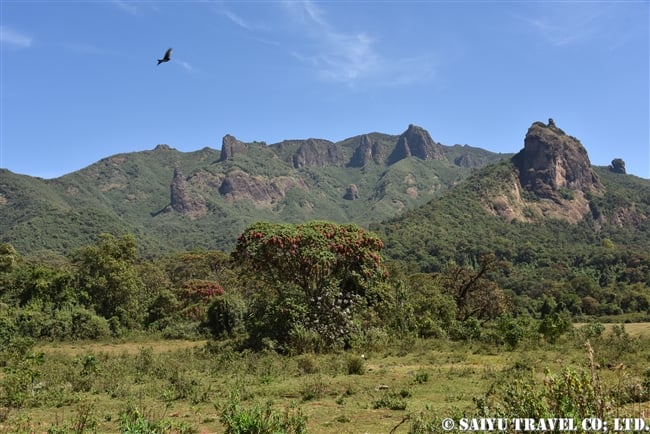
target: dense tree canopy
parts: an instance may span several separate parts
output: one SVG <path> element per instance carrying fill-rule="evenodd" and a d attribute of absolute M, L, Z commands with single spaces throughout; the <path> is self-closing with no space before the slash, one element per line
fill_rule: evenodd
<path fill-rule="evenodd" d="M 235 261 L 264 282 L 273 293 L 255 294 L 264 298 L 257 316 L 267 318 L 256 330 L 273 332 L 272 338 L 280 342 L 289 340 L 292 332 L 309 330 L 315 331 L 327 347 L 348 338 L 354 325 L 354 311 L 368 301 L 364 297 L 372 283 L 385 278 L 387 274 L 380 255 L 384 243 L 377 237 L 353 224 L 343 225 L 320 221 L 297 225 L 286 224 L 256 223 L 247 228 L 239 238 L 233 257 Z M 269 314 L 271 305 L 274 310 Z"/>
<path fill-rule="evenodd" d="M 386 272 L 380 254 L 384 243 L 376 236 L 353 224 L 343 225 L 321 221 L 317 221 L 299 225 L 263 223 L 252 224 L 239 238 L 233 256 L 238 262 L 248 265 L 269 283 L 297 284 L 309 296 L 317 296 L 327 287 L 334 282 L 338 283 L 343 291 L 354 293 L 363 293 L 365 287 L 374 279 L 385 277 Z"/>

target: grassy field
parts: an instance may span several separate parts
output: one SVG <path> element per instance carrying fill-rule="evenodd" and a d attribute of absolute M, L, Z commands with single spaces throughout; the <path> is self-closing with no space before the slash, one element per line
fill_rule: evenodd
<path fill-rule="evenodd" d="M 279 411 L 301 412 L 307 419 L 309 433 L 387 433 L 404 421 L 394 432 L 408 433 L 415 418 L 469 417 L 477 413 L 474 398 L 481 397 L 493 386 L 508 382 L 513 368 L 531 369 L 542 381 L 544 368 L 559 374 L 566 367 L 588 370 L 588 356 L 580 337 L 566 336 L 553 345 L 534 339 L 513 350 L 491 347 L 485 344 L 409 339 L 380 348 L 368 348 L 364 353 L 310 354 L 290 357 L 269 353 L 236 352 L 205 341 L 169 341 L 57 343 L 39 344 L 18 358 L 5 360 L 5 370 L 0 376 L 5 393 L 15 393 L 15 408 L 0 408 L 0 433 L 127 432 L 152 432 L 135 430 L 136 421 L 150 421 L 177 433 L 217 433 L 225 431 L 218 405 L 237 400 L 243 409 L 269 402 Z M 599 375 L 605 387 L 622 387 L 650 376 L 650 323 L 625 324 L 625 332 L 616 334 L 610 325 L 603 336 L 592 340 Z M 650 418 L 650 401 L 618 407 L 621 416 Z M 134 421 L 130 431 L 126 428 L 128 416 Z"/>

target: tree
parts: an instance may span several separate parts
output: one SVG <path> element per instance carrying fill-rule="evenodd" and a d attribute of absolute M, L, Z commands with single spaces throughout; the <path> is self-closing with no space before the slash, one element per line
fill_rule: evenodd
<path fill-rule="evenodd" d="M 490 276 L 490 273 L 496 271 L 503 266 L 493 254 L 480 256 L 476 269 L 454 265 L 450 266 L 440 274 L 441 284 L 455 300 L 457 305 L 457 320 L 464 321 L 471 317 L 482 319 L 494 319 L 508 310 L 508 301 L 504 292 Z"/>
<path fill-rule="evenodd" d="M 15 265 L 17 257 L 17 253 L 15 249 L 12 245 L 8 243 L 4 243 L 0 242 L 0 272 L 6 273 L 11 271 Z"/>
<path fill-rule="evenodd" d="M 88 298 L 87 302 L 100 315 L 108 319 L 115 317 L 122 326 L 134 327 L 142 323 L 145 313 L 142 305 L 146 292 L 136 267 L 137 249 L 135 238 L 131 235 L 127 235 L 117 238 L 109 234 L 101 234 L 96 245 L 83 247 L 76 252 L 72 261 L 77 267 L 78 287 L 85 292 Z"/>
<path fill-rule="evenodd" d="M 304 224 L 276 224 L 261 222 L 252 224 L 239 237 L 232 258 L 265 283 L 272 293 L 263 296 L 273 298 L 265 303 L 276 301 L 280 313 L 287 306 L 294 306 L 298 322 L 302 316 L 300 306 L 304 306 L 307 324 L 301 324 L 315 331 L 324 339 L 332 344 L 345 336 L 350 330 L 353 309 L 364 297 L 372 282 L 387 277 L 380 253 L 384 245 L 378 237 L 353 224 L 340 225 L 323 221 L 315 221 Z M 281 321 L 284 327 L 291 326 Z M 286 330 L 279 336 L 286 336 Z"/>

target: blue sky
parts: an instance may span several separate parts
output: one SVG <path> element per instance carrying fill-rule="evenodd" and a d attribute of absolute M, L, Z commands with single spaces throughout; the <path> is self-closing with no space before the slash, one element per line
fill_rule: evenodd
<path fill-rule="evenodd" d="M 519 152 L 530 123 L 552 117 L 558 126 L 582 141 L 595 165 L 608 165 L 614 157 L 624 158 L 629 173 L 650 178 L 649 2 L 565 1 L 328 1 L 61 1 L 0 0 L 1 75 L 0 166 L 15 172 L 50 178 L 77 170 L 111 154 L 150 149 L 163 142 L 182 151 L 219 147 L 225 133 L 244 141 L 276 141 L 314 137 L 335 141 L 369 132 L 400 134 L 412 123 L 426 128 L 435 140 L 447 145 L 467 144 L 498 152 Z M 156 62 L 170 46 L 174 49 L 171 62 L 157 66 Z"/>

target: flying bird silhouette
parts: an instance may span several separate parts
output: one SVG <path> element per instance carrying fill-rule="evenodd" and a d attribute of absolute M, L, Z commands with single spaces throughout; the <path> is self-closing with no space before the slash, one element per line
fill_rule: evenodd
<path fill-rule="evenodd" d="M 162 59 L 158 59 L 158 65 L 160 65 L 162 63 L 170 61 L 171 56 L 172 52 L 172 48 L 169 48 L 165 53 L 164 57 Z"/>

